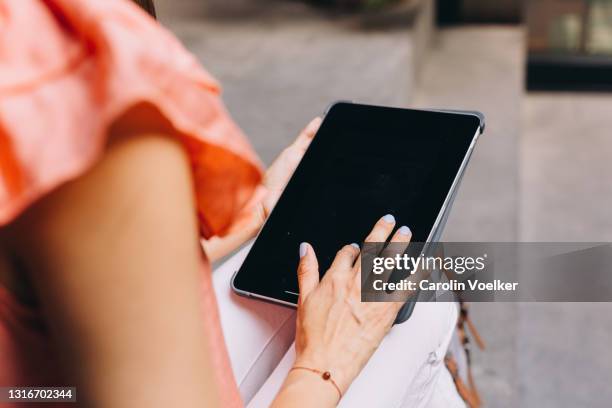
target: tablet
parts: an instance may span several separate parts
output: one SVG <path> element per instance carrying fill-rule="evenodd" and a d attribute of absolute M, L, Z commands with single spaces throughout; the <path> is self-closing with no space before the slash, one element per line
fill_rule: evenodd
<path fill-rule="evenodd" d="M 406 225 L 412 230 L 412 242 L 428 242 L 438 237 L 455 192 L 476 141 L 484 126 L 482 114 L 475 112 L 428 111 L 365 105 L 341 102 L 335 104 L 328 110 L 316 135 L 250 250 L 241 267 L 234 275 L 232 286 L 237 293 L 295 307 L 299 296 L 296 272 L 299 259 L 298 250 L 300 242 L 309 242 L 316 252 L 321 274 L 325 273 L 339 249 L 350 242 L 362 242 L 380 217 L 386 214 L 394 214 L 397 226 Z"/>

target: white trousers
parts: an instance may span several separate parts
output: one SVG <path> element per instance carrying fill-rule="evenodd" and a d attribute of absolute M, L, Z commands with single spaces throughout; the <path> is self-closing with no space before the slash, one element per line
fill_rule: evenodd
<path fill-rule="evenodd" d="M 443 360 L 457 321 L 457 306 L 453 303 L 429 303 L 419 302 L 409 320 L 399 325 L 395 325 L 341 400 L 339 406 L 376 408 L 417 407 L 444 408 L 466 406 L 458 394 Z M 219 306 L 222 326 L 234 374 L 244 401 L 249 408 L 268 407 L 280 388 L 294 360 L 295 310 L 236 295 L 230 288 L 231 277 L 241 264 L 248 251 L 246 247 L 213 271 L 213 282 Z"/>

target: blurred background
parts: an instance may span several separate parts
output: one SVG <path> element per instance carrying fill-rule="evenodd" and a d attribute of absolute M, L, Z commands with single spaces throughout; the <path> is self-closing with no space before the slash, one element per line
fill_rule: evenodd
<path fill-rule="evenodd" d="M 268 164 L 312 117 L 320 115 L 331 101 L 340 100 L 411 107 L 474 109 L 484 112 L 488 126 L 475 151 L 446 228 L 444 241 L 612 241 L 612 92 L 612 21 L 612 0 L 309 0 L 155 0 L 160 21 L 172 30 L 222 84 L 228 109 L 250 138 L 263 160 Z M 473 351 L 475 377 L 487 407 L 609 407 L 612 403 L 612 350 L 612 304 L 472 304 L 472 316 L 487 344 L 486 351 Z"/>

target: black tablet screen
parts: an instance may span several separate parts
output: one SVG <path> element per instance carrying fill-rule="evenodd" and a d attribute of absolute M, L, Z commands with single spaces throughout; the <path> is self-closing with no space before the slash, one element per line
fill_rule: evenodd
<path fill-rule="evenodd" d="M 344 245 L 354 242 L 361 243 L 376 221 L 385 214 L 394 214 L 398 226 L 406 225 L 412 230 L 414 242 L 426 242 L 480 123 L 477 116 L 458 114 L 411 110 L 340 103 L 331 108 L 312 143 L 294 174 L 234 280 L 234 286 L 239 290 L 291 303 L 296 303 L 298 290 L 296 272 L 299 244 L 305 241 L 312 245 L 317 255 L 321 275 L 328 268 L 336 252 Z"/>

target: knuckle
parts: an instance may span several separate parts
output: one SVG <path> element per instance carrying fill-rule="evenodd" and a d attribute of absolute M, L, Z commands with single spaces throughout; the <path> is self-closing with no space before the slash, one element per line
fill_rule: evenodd
<path fill-rule="evenodd" d="M 366 239 L 366 241 L 371 242 L 378 242 L 385 241 L 394 226 L 382 220 L 379 220 L 375 225 L 373 229 L 370 233 Z"/>
<path fill-rule="evenodd" d="M 340 249 L 337 253 L 336 256 L 339 257 L 344 257 L 352 255 L 353 251 L 353 249 L 350 245 L 346 245 Z"/>
<path fill-rule="evenodd" d="M 385 240 L 386 236 L 386 235 L 382 233 L 382 231 L 375 229 L 370 233 L 366 239 L 367 242 L 380 242 Z"/>
<path fill-rule="evenodd" d="M 334 289 L 338 289 L 344 286 L 345 286 L 346 282 L 342 274 L 337 274 L 337 273 L 332 275 L 331 279 L 331 283 L 334 288 Z"/>
<path fill-rule="evenodd" d="M 344 279 L 343 278 L 341 274 L 335 273 L 334 273 L 331 278 L 331 282 L 334 284 L 338 284 L 342 283 Z"/>
<path fill-rule="evenodd" d="M 306 275 L 310 272 L 310 268 L 308 266 L 301 264 L 300 265 L 298 268 L 298 269 L 297 273 L 299 277 L 302 277 Z"/>

